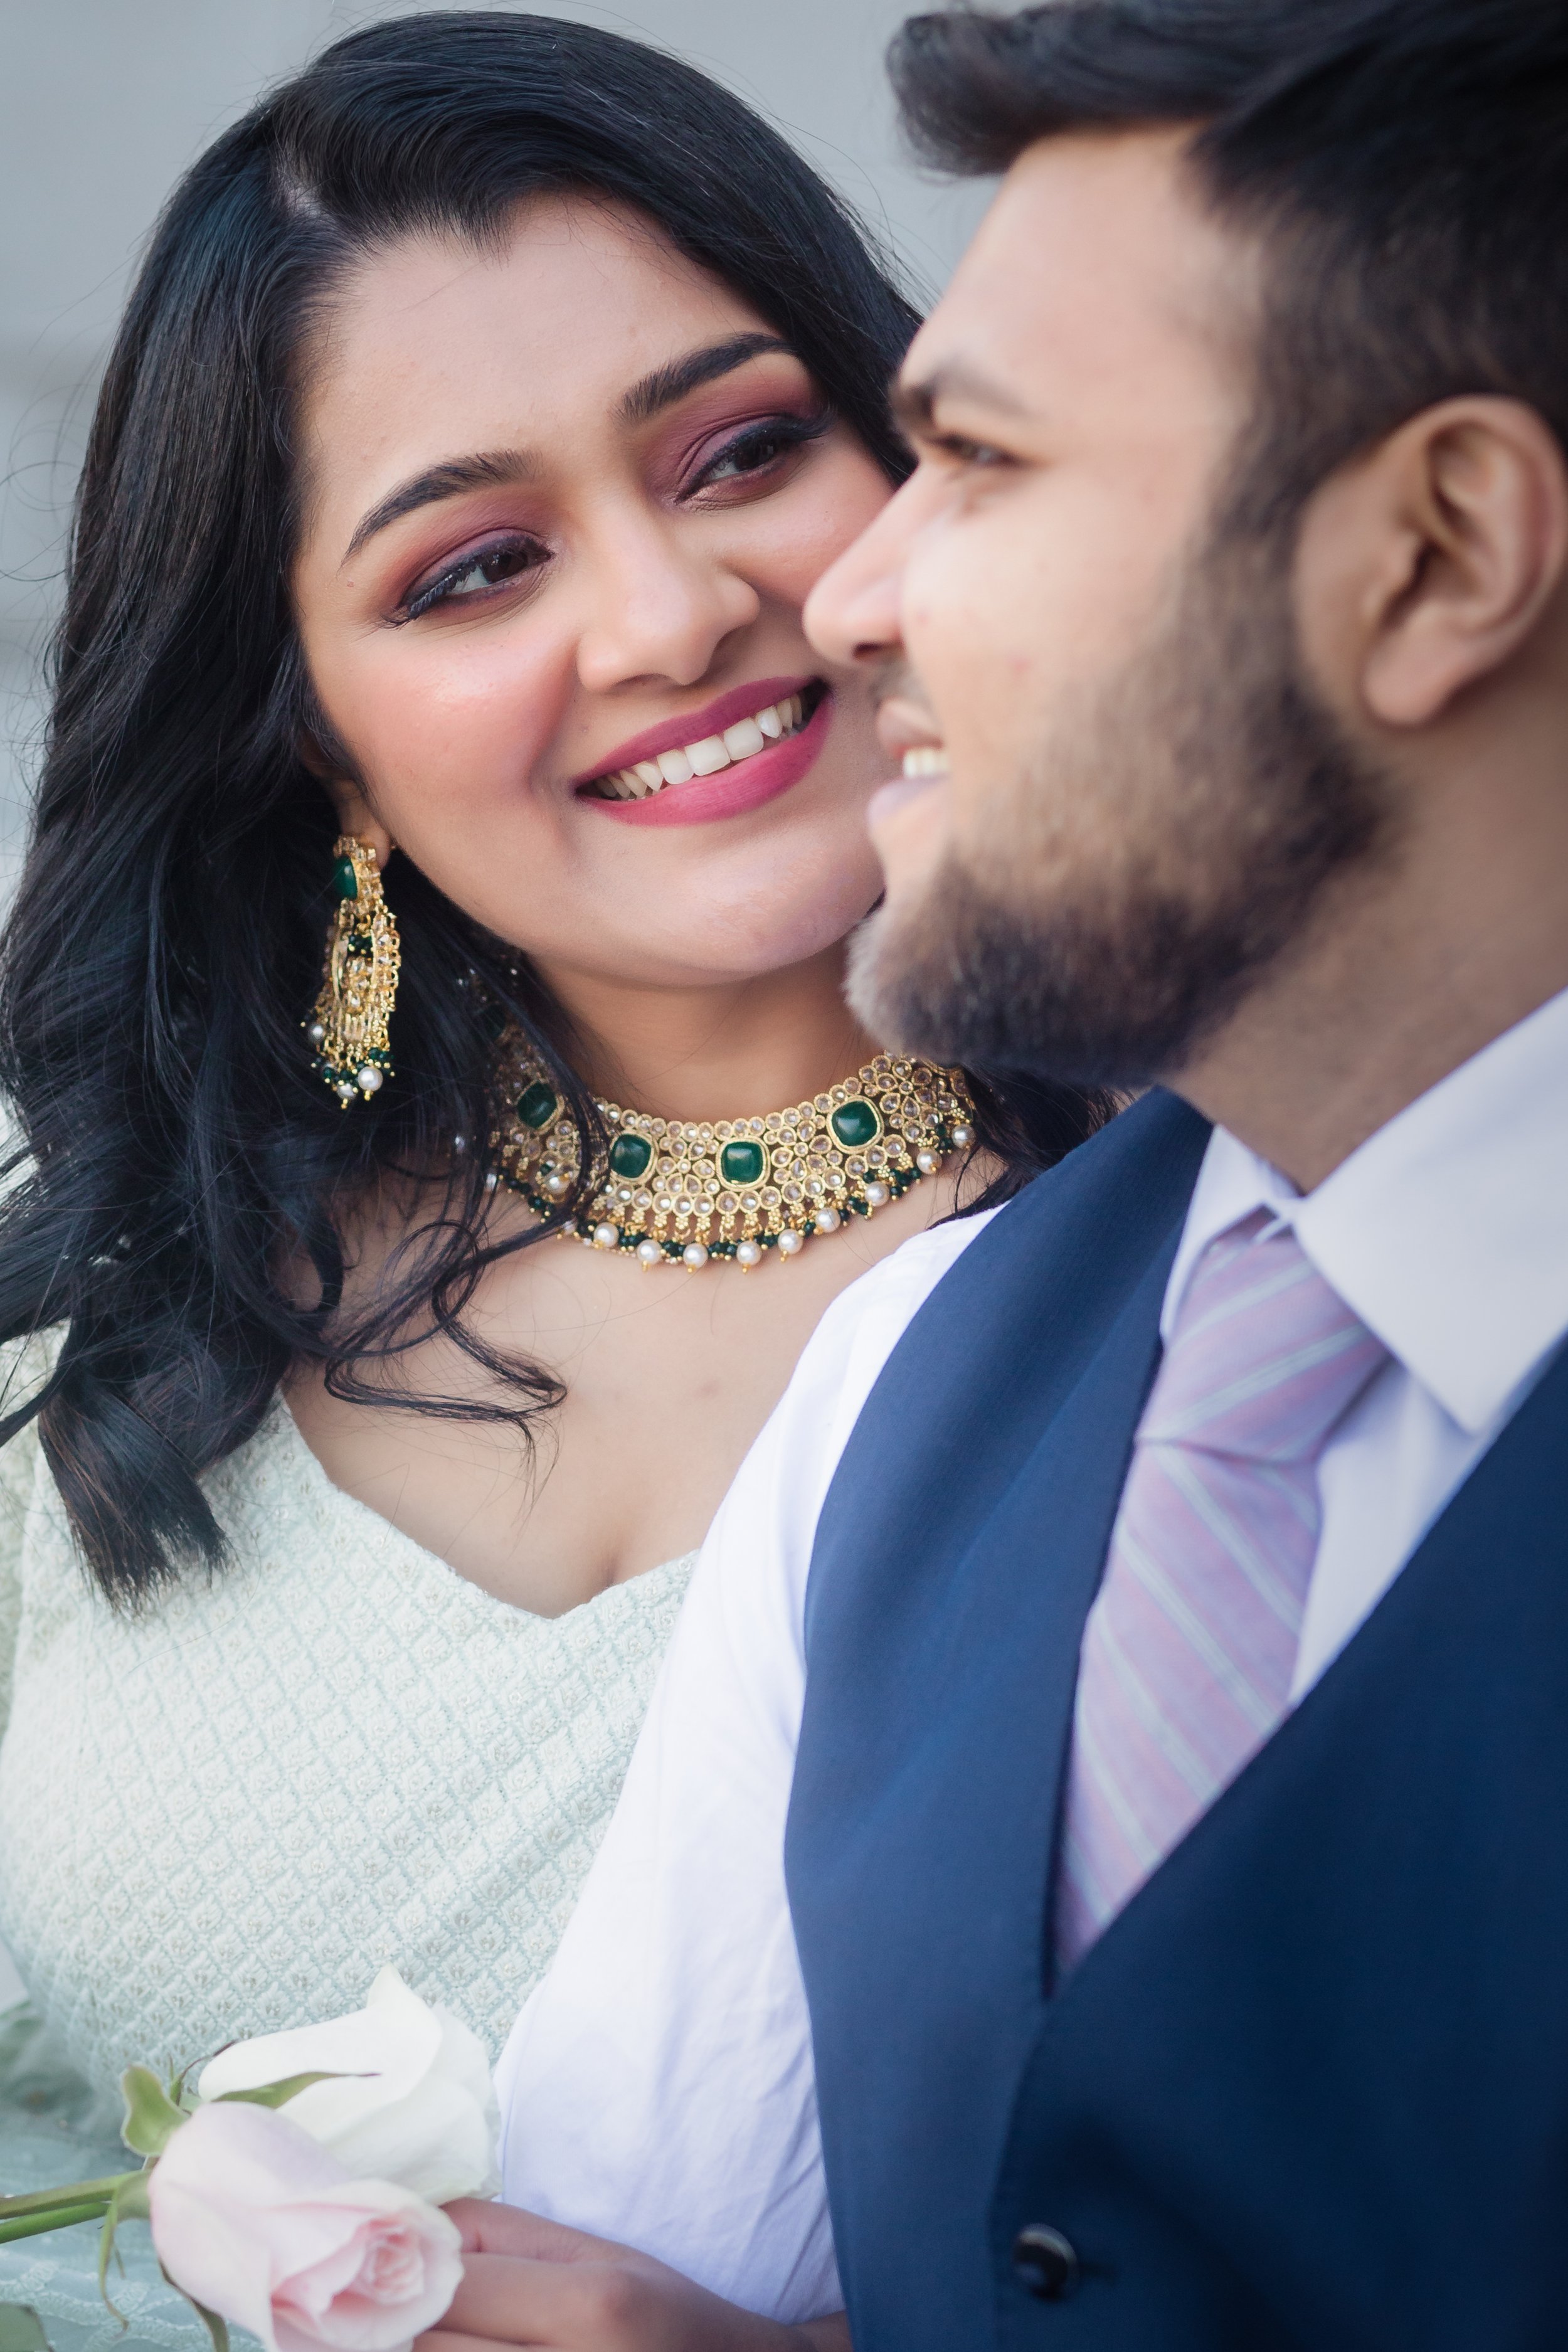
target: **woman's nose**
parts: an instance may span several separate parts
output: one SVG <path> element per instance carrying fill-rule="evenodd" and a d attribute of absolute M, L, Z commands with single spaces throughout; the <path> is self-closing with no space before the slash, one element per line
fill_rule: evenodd
<path fill-rule="evenodd" d="M 724 638 L 755 620 L 763 606 L 759 593 L 746 579 L 680 530 L 653 523 L 616 533 L 596 550 L 588 575 L 585 613 L 577 647 L 581 684 L 589 691 L 605 692 L 638 678 L 663 678 L 683 686 L 696 683 L 707 674 Z"/>

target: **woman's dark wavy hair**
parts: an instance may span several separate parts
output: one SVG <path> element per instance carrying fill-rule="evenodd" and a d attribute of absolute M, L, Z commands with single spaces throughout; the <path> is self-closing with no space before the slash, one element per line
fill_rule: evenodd
<path fill-rule="evenodd" d="M 387 884 L 404 940 L 394 1081 L 345 1116 L 310 1066 L 301 1027 L 319 982 L 336 820 L 300 748 L 319 727 L 286 589 L 297 528 L 291 437 L 300 353 L 342 273 L 390 238 L 425 230 L 494 242 L 514 204 L 535 191 L 585 188 L 635 206 L 772 322 L 891 478 L 906 467 L 883 397 L 915 320 L 839 201 L 778 136 L 724 89 L 654 48 L 542 16 L 428 13 L 343 39 L 216 141 L 177 189 L 154 235 L 107 371 L 79 496 L 50 731 L 26 870 L 0 956 L 0 1073 L 20 1130 L 0 1219 L 0 1339 L 67 1326 L 48 1381 L 0 1417 L 0 1443 L 37 1413 L 43 1447 L 85 1559 L 110 1597 L 132 1604 L 189 1564 L 218 1566 L 226 1547 L 198 1478 L 254 1432 L 291 1365 L 320 1362 L 335 1394 L 385 1401 L 390 1360 L 437 1327 L 496 1374 L 503 1402 L 397 1393 L 447 1416 L 529 1423 L 562 1393 L 543 1370 L 496 1355 L 460 1319 L 480 1273 L 500 1252 L 482 1240 L 487 1078 L 498 1021 L 519 1021 L 587 1124 L 594 1115 L 568 1065 L 562 1018 L 516 952 L 479 930 L 404 857 Z M 348 1308 L 340 1205 L 378 1181 L 442 1168 L 436 1206 L 371 1307 Z M 1095 1103 L 1062 1089 L 981 1086 L 985 1137 L 1017 1182 L 1082 1138 L 1099 1116 Z M 279 1272 L 308 1259 L 320 1294 L 301 1301 Z"/>

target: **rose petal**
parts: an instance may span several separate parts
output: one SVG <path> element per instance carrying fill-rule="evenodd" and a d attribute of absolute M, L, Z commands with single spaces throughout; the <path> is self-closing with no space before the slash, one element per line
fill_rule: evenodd
<path fill-rule="evenodd" d="M 234 2091 L 254 2089 L 310 2071 L 372 2079 L 321 2084 L 300 2095 L 321 2124 L 305 2123 L 313 2136 L 327 2141 L 340 2126 L 373 2105 L 405 2096 L 426 2074 L 441 2049 L 442 2029 L 438 2016 L 388 1968 L 377 1977 L 365 2008 L 339 2018 L 238 2042 L 208 2061 L 196 2085 L 201 2099 L 210 2102 Z"/>
<path fill-rule="evenodd" d="M 399 2352 L 447 2310 L 462 2275 L 460 2235 L 449 2219 L 407 2190 L 385 2180 L 353 2179 L 332 2155 L 282 2114 L 247 2105 L 205 2105 L 174 2134 L 148 2180 L 154 2244 L 170 2277 L 194 2299 L 260 2336 L 273 2352 L 312 2352 L 312 2347 L 341 2347 L 354 2352 Z"/>
<path fill-rule="evenodd" d="M 322 2024 L 257 2038 L 219 2053 L 202 2073 L 198 2087 L 205 2100 L 309 2072 L 327 2072 L 349 2078 L 317 2084 L 288 2102 L 287 2115 L 337 2156 L 351 2174 L 392 2179 L 437 2205 L 467 2195 L 491 2196 L 499 2188 L 499 2114 L 487 2055 L 476 2036 L 456 2018 L 422 2001 L 390 1967 L 377 1976 L 363 2011 Z"/>

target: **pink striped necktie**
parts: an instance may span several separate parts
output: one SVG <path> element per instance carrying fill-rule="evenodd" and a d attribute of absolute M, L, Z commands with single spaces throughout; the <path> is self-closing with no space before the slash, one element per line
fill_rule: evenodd
<path fill-rule="evenodd" d="M 1198 1259 L 1139 1428 L 1100 1591 L 1088 1618 L 1082 1644 L 1057 1902 L 1057 1953 L 1064 1974 L 1275 1730 L 1287 1707 L 1320 1529 L 1319 1458 L 1329 1436 L 1388 1355 L 1311 1265 L 1292 1232 L 1260 1210 L 1217 1237 Z"/>

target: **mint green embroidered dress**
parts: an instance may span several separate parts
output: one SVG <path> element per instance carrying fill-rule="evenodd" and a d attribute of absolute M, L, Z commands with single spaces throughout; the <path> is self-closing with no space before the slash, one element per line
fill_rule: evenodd
<path fill-rule="evenodd" d="M 236 2038 L 355 2009 L 384 1962 L 464 2019 L 497 2055 L 524 1998 L 548 1964 L 612 1811 L 693 1560 L 672 1561 L 552 1621 L 490 1597 L 330 1482 L 279 1399 L 258 1433 L 205 1481 L 233 1556 L 217 1578 L 191 1577 L 138 1617 L 113 1612 L 84 1577 L 32 1427 L 0 1454 L 0 1927 L 33 2006 L 0 2020 L 0 2192 L 115 2169 L 113 2084 L 132 2059 L 178 2067 Z M 0 2245 L 0 2301 L 34 2304 L 58 2352 L 145 2343 L 199 2352 L 206 2338 L 184 2305 L 158 2283 L 144 2229 L 124 2232 L 134 2273 L 115 2297 L 132 2320 L 128 2340 L 97 2301 L 91 2230 Z M 3 1369 L 27 1393 L 48 1360 L 42 1344 Z"/>

